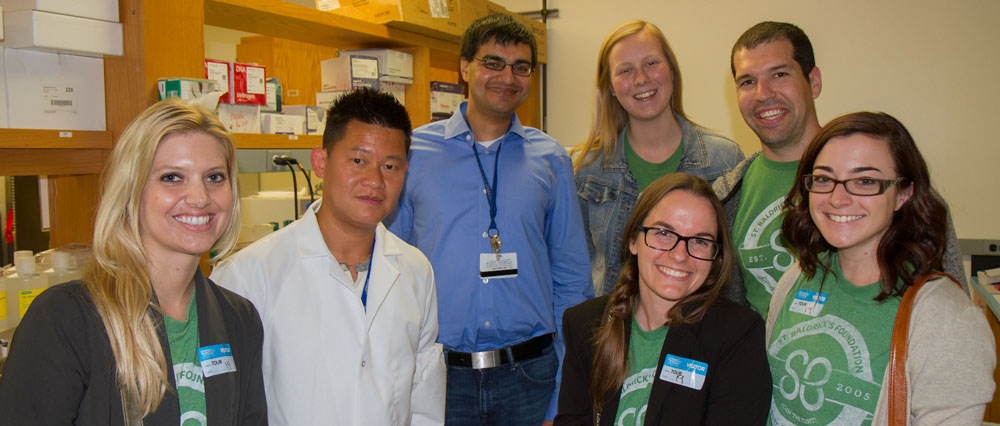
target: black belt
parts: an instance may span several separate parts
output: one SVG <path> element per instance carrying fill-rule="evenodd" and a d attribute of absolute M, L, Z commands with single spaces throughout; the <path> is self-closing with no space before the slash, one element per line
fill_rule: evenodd
<path fill-rule="evenodd" d="M 552 344 L 552 334 L 546 334 L 509 346 L 513 359 L 508 358 L 508 351 L 504 348 L 494 350 L 469 353 L 465 352 L 447 351 L 447 364 L 451 366 L 457 366 L 470 367 L 474 369 L 482 369 L 495 367 L 512 362 L 519 362 L 541 356 L 544 350 Z"/>

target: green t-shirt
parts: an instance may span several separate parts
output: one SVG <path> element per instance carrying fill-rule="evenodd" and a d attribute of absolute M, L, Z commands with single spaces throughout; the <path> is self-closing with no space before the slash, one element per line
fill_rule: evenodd
<path fill-rule="evenodd" d="M 650 331 L 644 331 L 633 315 L 628 352 L 629 362 L 629 373 L 623 383 L 616 418 L 615 425 L 630 426 L 643 424 L 651 388 L 658 365 L 659 358 L 668 329 L 666 325 Z"/>
<path fill-rule="evenodd" d="M 645 160 L 638 156 L 632 148 L 628 140 L 627 132 L 625 132 L 624 140 L 626 161 L 632 174 L 635 178 L 640 192 L 644 190 L 647 186 L 660 177 L 676 172 L 680 164 L 683 152 L 683 143 L 679 144 L 677 148 L 674 152 L 668 159 L 661 163 L 652 163 Z"/>
<path fill-rule="evenodd" d="M 767 352 L 773 381 L 772 406 L 769 416 L 769 425 L 871 425 L 888 362 L 892 329 L 900 298 L 892 297 L 881 303 L 872 300 L 880 291 L 880 281 L 859 288 L 843 278 L 837 253 L 821 256 L 820 262 L 830 262 L 832 273 L 827 273 L 823 283 L 824 270 L 818 269 L 813 278 L 806 281 L 804 273 L 790 290 L 776 321 Z M 802 294 L 809 291 L 828 296 L 814 316 L 802 312 L 804 307 L 811 308 L 810 295 Z"/>
<path fill-rule="evenodd" d="M 784 245 L 781 237 L 782 207 L 786 196 L 793 184 L 799 162 L 776 162 L 759 155 L 748 167 L 744 175 L 738 209 L 734 221 L 733 237 L 740 269 L 746 290 L 746 296 L 751 308 L 766 318 L 772 292 L 781 276 L 794 262 L 794 256 Z"/>
<path fill-rule="evenodd" d="M 173 370 L 180 408 L 180 426 L 204 426 L 208 425 L 203 375 L 201 365 L 197 353 L 199 342 L 197 309 L 193 294 L 186 315 L 186 321 L 178 321 L 164 314 L 164 319 L 173 365 Z"/>

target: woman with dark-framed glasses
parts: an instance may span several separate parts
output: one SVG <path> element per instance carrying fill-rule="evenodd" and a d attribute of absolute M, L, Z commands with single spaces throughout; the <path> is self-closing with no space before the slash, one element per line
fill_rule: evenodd
<path fill-rule="evenodd" d="M 721 204 L 706 181 L 686 173 L 676 173 L 656 179 L 641 195 L 624 229 L 630 230 L 622 239 L 623 270 L 613 292 L 568 309 L 563 319 L 566 348 L 556 425 L 763 425 L 771 395 L 771 382 L 764 351 L 764 323 L 758 314 L 718 296 L 733 267 L 732 243 Z"/>
<path fill-rule="evenodd" d="M 992 373 L 995 362 L 993 340 L 982 312 L 971 303 L 968 296 L 951 276 L 933 276 L 917 293 L 911 304 L 900 302 L 913 284 L 942 270 L 947 228 L 945 204 L 930 183 L 928 168 L 908 131 L 898 120 L 884 113 L 859 112 L 836 118 L 826 125 L 811 143 L 800 162 L 796 182 L 786 198 L 782 232 L 798 260 L 779 281 L 772 296 L 768 317 L 768 354 L 774 385 L 771 425 L 979 425 L 994 388 Z M 900 338 L 902 352 L 896 353 L 901 388 L 889 385 L 893 362 L 890 349 L 897 320 L 909 337 Z M 890 388 L 901 390 L 900 420 L 890 420 Z"/>

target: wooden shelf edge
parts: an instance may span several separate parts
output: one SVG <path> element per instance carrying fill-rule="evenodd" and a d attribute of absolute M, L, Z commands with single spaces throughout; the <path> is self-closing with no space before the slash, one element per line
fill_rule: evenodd
<path fill-rule="evenodd" d="M 5 149 L 111 149 L 113 144 L 111 132 L 106 131 L 56 130 L 30 129 L 13 129 L 5 128 L 0 130 L 0 148 Z"/>
<path fill-rule="evenodd" d="M 322 145 L 322 135 L 285 135 L 263 134 L 233 133 L 232 136 L 235 142 L 237 149 L 310 149 Z"/>
<path fill-rule="evenodd" d="M 345 43 L 365 47 L 384 47 L 402 44 L 408 46 L 422 46 L 456 56 L 456 64 L 459 47 L 459 40 L 449 41 L 344 16 L 278 0 L 205 0 L 205 24 L 316 44 L 343 47 Z"/>

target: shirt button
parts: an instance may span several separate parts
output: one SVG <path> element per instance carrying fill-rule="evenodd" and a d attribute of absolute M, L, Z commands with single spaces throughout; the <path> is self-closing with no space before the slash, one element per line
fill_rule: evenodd
<path fill-rule="evenodd" d="M 483 238 L 488 238 L 488 234 L 487 232 L 483 232 L 483 235 L 482 233 Z"/>
<path fill-rule="evenodd" d="M 490 325 L 490 321 L 487 321 L 483 324 L 487 327 L 490 327 L 491 323 Z"/>
<path fill-rule="evenodd" d="M 466 140 L 471 140 L 471 135 L 466 135 Z"/>

